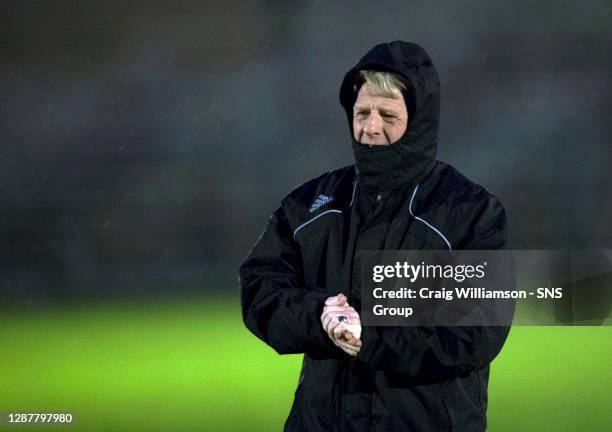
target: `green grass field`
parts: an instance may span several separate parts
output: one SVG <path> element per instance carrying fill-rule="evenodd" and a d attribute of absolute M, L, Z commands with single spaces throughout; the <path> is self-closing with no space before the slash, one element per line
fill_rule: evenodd
<path fill-rule="evenodd" d="M 237 298 L 202 301 L 43 309 L 26 312 L 3 312 L 0 316 L 0 369 L 0 412 L 72 412 L 75 420 L 72 426 L 39 425 L 28 428 L 11 425 L 0 426 L 0 430 L 175 431 L 280 431 L 291 404 L 302 356 L 279 356 L 249 333 L 242 325 Z M 573 431 L 612 431 L 612 327 L 514 327 L 501 355 L 492 364 L 489 405 L 489 431 Z"/>

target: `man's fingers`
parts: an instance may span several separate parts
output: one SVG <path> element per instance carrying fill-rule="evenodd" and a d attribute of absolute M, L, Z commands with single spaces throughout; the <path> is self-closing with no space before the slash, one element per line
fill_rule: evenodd
<path fill-rule="evenodd" d="M 355 323 L 347 322 L 348 323 L 344 323 L 347 329 L 356 339 L 360 339 L 361 337 L 362 331 L 362 327 L 360 322 Z"/>
<path fill-rule="evenodd" d="M 345 309 L 339 308 L 341 309 L 324 309 L 321 319 L 324 320 L 330 316 L 335 319 L 338 319 L 338 317 L 344 316 L 348 319 L 356 320 L 360 320 L 359 314 L 352 309 Z"/>
<path fill-rule="evenodd" d="M 323 308 L 324 312 L 344 312 L 357 313 L 355 309 L 353 307 L 349 306 L 337 306 L 331 305 L 333 306 L 326 306 Z"/>
<path fill-rule="evenodd" d="M 337 326 L 341 326 L 342 324 L 336 320 L 329 320 L 325 326 L 324 324 L 324 329 L 330 338 L 333 339 L 334 337 L 334 332 Z"/>
<path fill-rule="evenodd" d="M 355 349 L 353 349 L 340 345 L 337 346 L 344 351 L 344 352 L 353 357 L 356 357 L 359 351 Z"/>
<path fill-rule="evenodd" d="M 325 315 L 322 315 L 321 319 L 324 331 L 327 332 L 328 332 L 329 328 L 329 324 L 330 325 L 333 318 L 333 316 L 328 314 L 323 314 Z"/>
<path fill-rule="evenodd" d="M 360 341 L 342 324 L 337 325 L 331 332 L 334 339 L 339 339 L 356 346 Z"/>
<path fill-rule="evenodd" d="M 361 347 L 357 347 L 350 344 L 346 342 L 339 340 L 335 340 L 334 343 L 341 349 L 348 354 L 352 356 L 356 356 L 359 352 Z"/>
<path fill-rule="evenodd" d="M 334 332 L 336 336 L 332 339 L 335 345 L 339 347 L 344 351 L 351 355 L 356 355 L 359 351 L 362 345 L 362 341 L 358 339 L 341 325 L 339 325 Z"/>
<path fill-rule="evenodd" d="M 339 305 L 339 301 L 338 296 L 331 296 L 333 297 L 329 297 L 325 300 L 325 304 L 326 306 Z"/>
<path fill-rule="evenodd" d="M 356 313 L 338 312 L 332 312 L 330 313 L 325 313 L 321 316 L 321 320 L 324 324 L 325 322 L 338 321 L 342 321 L 349 322 L 352 324 L 356 324 L 361 322 L 359 317 Z"/>
<path fill-rule="evenodd" d="M 329 329 L 328 333 L 329 337 L 333 340 L 341 340 L 353 345 L 357 347 L 360 342 L 360 340 L 355 337 L 347 328 L 344 323 L 340 323 Z"/>
<path fill-rule="evenodd" d="M 341 322 L 338 317 L 342 315 L 328 314 L 321 317 L 322 326 L 325 332 L 329 334 L 330 337 L 333 337 L 333 330 L 340 324 L 344 324 L 346 330 L 350 327 L 355 328 L 361 328 L 361 324 L 359 319 L 351 316 L 347 316 L 347 320 Z"/>
<path fill-rule="evenodd" d="M 361 340 L 359 339 L 345 327 L 345 325 L 340 324 L 334 328 L 331 332 L 333 335 L 333 339 L 341 340 L 350 344 L 354 346 L 361 346 Z"/>
<path fill-rule="evenodd" d="M 325 305 L 331 306 L 333 305 L 338 306 L 342 305 L 347 304 L 347 298 L 345 295 L 341 293 L 337 295 L 332 297 L 327 298 L 325 302 Z"/>
<path fill-rule="evenodd" d="M 353 308 L 339 307 L 328 307 L 326 306 L 323 310 L 321 318 L 322 322 L 329 318 L 336 319 L 340 316 L 345 316 L 349 319 L 359 319 L 359 315 Z"/>
<path fill-rule="evenodd" d="M 344 316 L 351 321 L 359 320 L 358 315 L 355 311 L 347 310 L 324 310 L 324 311 L 321 317 L 321 320 L 323 323 L 333 321 L 338 321 L 339 317 Z"/>
<path fill-rule="evenodd" d="M 346 321 L 341 321 L 338 319 L 338 315 L 334 314 L 330 314 L 326 316 L 325 317 L 323 321 L 323 326 L 326 331 L 327 331 L 331 328 L 335 327 L 339 324 L 342 323 L 346 323 Z"/>
<path fill-rule="evenodd" d="M 339 294 L 336 296 L 330 297 L 326 300 L 321 317 L 322 326 L 324 330 L 332 340 L 336 339 L 340 334 L 347 331 L 347 327 L 340 324 L 350 325 L 354 330 L 356 325 L 360 330 L 361 324 L 360 317 L 356 310 L 346 303 L 347 298 L 343 294 Z M 347 318 L 341 322 L 338 319 L 343 316 Z"/>

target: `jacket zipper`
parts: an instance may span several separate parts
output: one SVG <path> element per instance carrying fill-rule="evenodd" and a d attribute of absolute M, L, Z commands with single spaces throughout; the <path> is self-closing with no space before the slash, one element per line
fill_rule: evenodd
<path fill-rule="evenodd" d="M 353 280 L 353 264 L 355 257 L 356 245 L 362 229 L 363 224 L 362 221 L 357 229 L 353 244 L 347 246 L 347 250 L 350 254 L 350 262 L 348 270 L 348 284 L 346 296 L 350 305 Z M 348 372 L 352 364 L 353 360 L 352 358 L 347 361 L 347 367 L 343 372 L 341 387 L 341 391 L 339 397 L 338 410 L 339 408 L 339 421 L 337 424 L 339 432 L 343 432 L 344 428 L 343 397 L 347 390 L 348 384 Z M 356 176 L 355 182 L 359 182 L 359 176 Z M 358 206 L 357 202 L 353 202 L 353 206 Z M 356 211 L 356 207 L 355 209 L 351 211 Z"/>
<path fill-rule="evenodd" d="M 372 422 L 373 414 L 372 410 L 373 400 L 373 396 L 372 392 L 369 392 L 368 395 L 367 407 L 367 411 L 368 417 L 366 429 L 368 432 L 372 430 Z M 378 193 L 376 199 L 376 203 L 375 212 L 379 211 L 382 205 L 382 194 Z M 374 373 L 375 375 L 375 370 Z"/>
<path fill-rule="evenodd" d="M 346 392 L 348 385 L 348 369 L 344 373 L 342 385 L 342 390 L 339 403 L 339 418 L 340 416 L 339 428 L 340 432 L 344 429 L 344 421 L 342 397 Z M 373 396 L 369 392 L 367 407 L 368 419 L 366 428 L 367 432 L 372 430 L 372 400 Z M 351 265 L 349 275 L 350 273 L 350 281 L 347 294 L 347 299 L 350 304 L 350 296 L 352 289 L 353 266 Z M 382 194 L 378 193 L 376 197 L 376 205 L 373 213 L 376 213 L 380 208 L 382 204 Z M 363 222 L 357 231 L 355 239 L 355 246 L 363 228 Z M 356 247 L 353 247 L 351 259 L 351 264 L 352 264 L 355 256 Z M 353 361 L 351 358 L 348 363 L 349 368 Z"/>
<path fill-rule="evenodd" d="M 368 401 L 367 408 L 368 416 L 368 420 L 366 429 L 368 432 L 372 430 L 372 421 L 373 415 L 372 411 L 373 395 L 371 391 L 368 395 Z M 375 375 L 375 370 L 374 373 Z"/>

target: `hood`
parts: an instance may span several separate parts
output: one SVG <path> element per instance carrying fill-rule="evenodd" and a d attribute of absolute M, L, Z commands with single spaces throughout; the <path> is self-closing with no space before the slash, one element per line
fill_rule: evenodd
<path fill-rule="evenodd" d="M 340 103 L 346 111 L 355 159 L 361 188 L 381 190 L 414 184 L 418 182 L 432 170 L 435 164 L 440 105 L 440 85 L 437 73 L 429 56 L 423 48 L 413 43 L 396 41 L 377 45 L 366 53 L 357 64 L 346 73 L 340 89 Z M 353 106 L 363 81 L 358 72 L 362 70 L 376 70 L 397 73 L 409 90 L 403 93 L 409 113 L 409 123 L 406 131 L 399 140 L 389 145 L 368 146 L 358 143 L 352 135 Z"/>

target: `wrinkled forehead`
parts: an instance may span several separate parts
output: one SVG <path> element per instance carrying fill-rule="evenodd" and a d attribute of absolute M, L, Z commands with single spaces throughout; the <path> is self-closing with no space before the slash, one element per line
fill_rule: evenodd
<path fill-rule="evenodd" d="M 402 93 L 397 89 L 385 91 L 370 85 L 366 82 L 361 87 L 359 91 L 354 105 L 354 109 L 358 107 L 376 105 L 402 110 L 406 110 L 405 102 Z"/>

